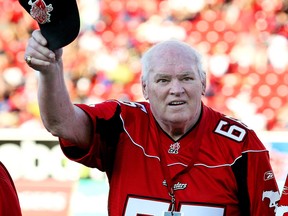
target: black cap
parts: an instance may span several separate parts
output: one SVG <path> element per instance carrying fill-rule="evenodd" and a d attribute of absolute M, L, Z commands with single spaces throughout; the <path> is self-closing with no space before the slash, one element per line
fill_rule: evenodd
<path fill-rule="evenodd" d="M 48 43 L 47 47 L 52 50 L 55 50 L 65 46 L 75 40 L 79 33 L 80 27 L 80 22 L 79 13 L 76 0 L 19 0 L 19 2 L 30 15 L 38 22 L 42 35 L 47 39 Z"/>

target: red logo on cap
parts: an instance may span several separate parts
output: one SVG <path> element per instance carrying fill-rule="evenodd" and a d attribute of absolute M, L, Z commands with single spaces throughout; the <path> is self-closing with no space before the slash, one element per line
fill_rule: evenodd
<path fill-rule="evenodd" d="M 52 4 L 50 4 L 47 6 L 45 2 L 42 0 L 37 0 L 33 2 L 31 1 L 33 0 L 29 0 L 28 4 L 31 5 L 30 14 L 39 24 L 44 24 L 50 22 L 50 16 L 52 16 L 48 13 L 51 12 L 53 9 Z"/>

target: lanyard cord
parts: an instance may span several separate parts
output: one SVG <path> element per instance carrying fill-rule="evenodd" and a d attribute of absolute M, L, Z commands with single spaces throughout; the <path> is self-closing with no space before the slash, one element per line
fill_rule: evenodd
<path fill-rule="evenodd" d="M 178 173 L 172 178 L 171 177 L 168 166 L 167 162 L 166 157 L 167 152 L 164 150 L 159 139 L 158 145 L 160 157 L 161 168 L 167 185 L 168 193 L 171 197 L 171 212 L 172 216 L 174 211 L 175 211 L 176 202 L 176 198 L 174 192 L 174 185 L 179 177 L 183 174 L 187 173 L 194 165 L 198 158 L 198 155 L 200 147 L 200 142 L 196 142 L 191 156 L 191 160 L 187 167 L 182 170 L 182 171 Z"/>

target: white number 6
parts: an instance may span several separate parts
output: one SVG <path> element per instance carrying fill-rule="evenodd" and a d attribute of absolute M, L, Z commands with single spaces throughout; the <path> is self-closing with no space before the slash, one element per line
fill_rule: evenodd
<path fill-rule="evenodd" d="M 238 125 L 231 125 L 227 131 L 225 130 L 223 130 L 223 126 L 226 125 L 230 124 L 229 123 L 223 120 L 221 120 L 218 125 L 216 129 L 215 130 L 216 133 L 223 135 L 236 141 L 241 142 L 246 134 L 246 130 L 242 128 L 237 126 Z"/>

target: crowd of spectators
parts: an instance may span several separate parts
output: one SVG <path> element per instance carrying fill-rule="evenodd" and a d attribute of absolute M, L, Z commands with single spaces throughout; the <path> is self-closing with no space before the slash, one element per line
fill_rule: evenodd
<path fill-rule="evenodd" d="M 203 62 L 208 78 L 208 89 L 204 99 L 207 104 L 220 111 L 240 119 L 249 126 L 257 130 L 287 130 L 288 124 L 288 0 L 282 0 L 145 0 L 77 0 L 81 19 L 81 27 L 79 35 L 75 41 L 64 48 L 65 75 L 71 97 L 74 102 L 95 103 L 112 98 L 124 100 L 143 100 L 140 82 L 140 59 L 143 52 L 154 43 L 165 39 L 174 38 L 188 42 L 203 54 Z M 31 32 L 39 26 L 20 5 L 17 0 L 0 0 L 0 128 L 29 128 L 42 127 L 37 102 L 37 72 L 28 67 L 24 61 L 24 50 Z"/>

